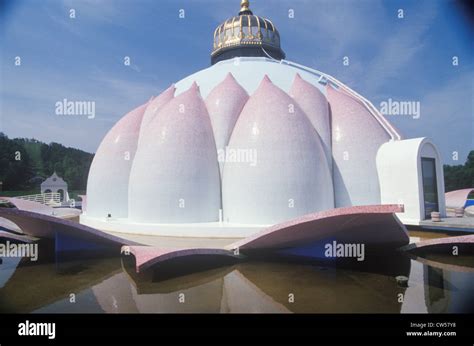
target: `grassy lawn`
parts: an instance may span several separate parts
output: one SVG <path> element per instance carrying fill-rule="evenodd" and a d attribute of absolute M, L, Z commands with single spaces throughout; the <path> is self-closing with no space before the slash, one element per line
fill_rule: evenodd
<path fill-rule="evenodd" d="M 81 201 L 81 199 L 77 196 L 80 195 L 86 195 L 86 191 L 84 190 L 72 190 L 74 191 L 69 191 L 69 197 L 77 201 Z"/>
<path fill-rule="evenodd" d="M 41 190 L 37 189 L 33 189 L 35 190 L 30 190 L 12 191 L 0 191 L 0 196 L 9 197 L 22 196 L 26 195 L 39 194 Z"/>

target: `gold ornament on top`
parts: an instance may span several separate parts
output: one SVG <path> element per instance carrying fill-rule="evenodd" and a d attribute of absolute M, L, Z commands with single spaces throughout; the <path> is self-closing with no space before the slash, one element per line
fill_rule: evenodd
<path fill-rule="evenodd" d="M 249 8 L 250 4 L 248 0 L 242 0 L 241 3 L 241 10 L 240 10 L 241 12 L 248 11 L 249 11 Z"/>
<path fill-rule="evenodd" d="M 254 15 L 249 7 L 250 5 L 248 0 L 242 0 L 239 15 L 228 19 L 216 28 L 214 32 L 213 50 L 211 56 L 213 56 L 223 49 L 229 47 L 241 45 L 249 46 L 269 46 L 280 49 L 280 37 L 278 32 L 271 20 Z"/>

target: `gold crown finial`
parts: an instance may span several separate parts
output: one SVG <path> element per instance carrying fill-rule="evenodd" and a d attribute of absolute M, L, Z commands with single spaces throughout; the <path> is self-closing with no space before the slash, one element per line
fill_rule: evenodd
<path fill-rule="evenodd" d="M 242 12 L 247 11 L 249 10 L 249 6 L 250 6 L 249 0 L 242 0 L 241 3 L 241 7 L 240 11 Z"/>

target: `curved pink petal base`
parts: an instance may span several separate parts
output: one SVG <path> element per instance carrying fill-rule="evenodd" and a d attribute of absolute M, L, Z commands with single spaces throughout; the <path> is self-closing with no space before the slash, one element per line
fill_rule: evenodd
<path fill-rule="evenodd" d="M 30 211 L 11 208 L 0 208 L 0 217 L 7 219 L 17 224 L 25 235 L 41 238 L 47 238 L 51 239 L 55 237 L 57 233 L 68 236 L 71 236 L 87 240 L 95 241 L 104 244 L 118 247 L 124 245 L 140 245 L 139 243 L 124 239 L 90 227 L 71 221 L 48 215 Z"/>
<path fill-rule="evenodd" d="M 6 200 L 12 204 L 17 208 L 21 210 L 31 211 L 34 212 L 42 214 L 51 215 L 52 215 L 54 209 L 51 207 L 44 204 L 39 203 L 12 197 L 13 198 L 5 197 L 1 197 L 2 200 Z"/>
<path fill-rule="evenodd" d="M 474 267 L 471 265 L 457 261 L 457 256 L 464 256 L 474 253 L 474 234 L 470 235 L 430 239 L 407 245 L 399 249 L 413 255 L 416 260 L 427 265 L 444 270 L 463 272 L 474 272 Z M 434 255 L 432 254 L 443 255 L 440 257 L 425 257 L 425 255 Z M 454 247 L 456 247 L 457 255 L 453 255 Z"/>
<path fill-rule="evenodd" d="M 470 193 L 474 191 L 474 188 L 466 188 L 468 189 L 463 189 L 452 191 L 445 193 L 446 207 L 449 208 L 460 208 L 465 206 L 466 202 L 467 199 Z"/>
<path fill-rule="evenodd" d="M 208 248 L 166 249 L 148 246 L 128 246 L 129 251 L 136 257 L 136 271 L 140 272 L 156 264 L 180 257 L 200 255 L 215 256 L 220 258 L 227 257 L 240 258 L 238 253 L 246 254 L 246 250 L 275 250 L 304 245 L 330 237 L 335 237 L 338 241 L 346 243 L 351 242 L 371 244 L 384 249 L 395 249 L 409 243 L 409 238 L 405 228 L 397 219 L 394 213 L 403 212 L 403 207 L 396 205 L 378 205 L 376 206 L 361 206 L 335 209 L 306 215 L 296 219 L 273 226 L 260 232 L 255 235 L 229 245 L 224 249 Z"/>
<path fill-rule="evenodd" d="M 19 198 L 11 197 L 0 197 L 0 199 L 5 200 L 9 202 L 14 205 L 17 209 L 22 210 L 29 211 L 41 214 L 54 216 L 58 218 L 65 219 L 69 219 L 78 217 L 81 213 L 79 209 L 64 207 L 66 208 L 53 208 L 47 205 L 37 202 L 30 201 Z"/>
<path fill-rule="evenodd" d="M 336 237 L 339 242 L 353 242 L 369 244 L 375 244 L 385 247 L 397 248 L 409 243 L 409 237 L 404 225 L 399 222 L 394 213 L 403 212 L 403 207 L 396 205 L 374 205 L 372 206 L 361 206 L 340 208 L 309 214 L 268 228 L 252 236 L 232 244 L 227 248 L 232 249 L 239 249 L 239 251 L 265 249 L 279 249 L 304 245 L 313 242 L 330 237 Z"/>
<path fill-rule="evenodd" d="M 122 246 L 122 252 L 126 252 L 127 250 L 134 255 L 136 263 L 136 269 L 137 273 L 145 270 L 156 264 L 165 262 L 173 259 L 182 258 L 190 256 L 215 256 L 239 259 L 239 256 L 234 255 L 234 253 L 228 250 L 220 249 L 199 248 L 177 249 L 165 249 L 149 246 Z"/>
<path fill-rule="evenodd" d="M 17 241 L 25 243 L 31 243 L 35 241 L 35 238 L 27 236 L 4 231 L 0 231 L 0 239 L 3 239 L 11 241 Z"/>
<path fill-rule="evenodd" d="M 441 250 L 446 249 L 451 254 L 453 249 L 452 247 L 456 245 L 470 245 L 474 250 L 474 234 L 470 235 L 460 236 L 447 237 L 430 239 L 407 245 L 401 248 L 401 250 L 408 251 L 414 251 L 423 249 L 436 248 Z M 471 249 L 471 255 L 473 252 Z M 460 252 L 459 255 L 463 255 Z"/>

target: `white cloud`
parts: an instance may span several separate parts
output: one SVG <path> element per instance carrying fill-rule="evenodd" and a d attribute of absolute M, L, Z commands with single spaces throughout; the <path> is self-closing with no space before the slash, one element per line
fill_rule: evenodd
<path fill-rule="evenodd" d="M 415 12 L 407 13 L 405 19 L 399 19 L 398 29 L 389 36 L 380 41 L 373 58 L 367 66 L 366 71 L 362 79 L 362 84 L 365 90 L 371 94 L 376 93 L 378 88 L 385 83 L 390 82 L 390 78 L 394 77 L 399 73 L 417 57 L 424 47 L 424 38 L 437 14 L 437 4 L 433 2 Z"/>
<path fill-rule="evenodd" d="M 95 68 L 92 75 L 72 77 L 51 69 L 38 70 L 24 66 L 16 71 L 14 67 L 4 68 L 5 80 L 8 80 L 8 88 L 4 84 L 0 90 L 1 109 L 0 130 L 11 136 L 31 137 L 48 142 L 55 141 L 90 151 L 94 151 L 105 134 L 113 125 L 116 121 L 129 111 L 143 103 L 148 101 L 150 97 L 158 94 L 164 89 L 162 85 L 141 81 L 132 81 L 107 74 Z M 89 120 L 84 117 L 59 117 L 55 115 L 55 103 L 65 98 L 72 101 L 92 101 L 96 103 L 96 116 L 93 120 Z M 87 133 L 87 140 L 84 142 L 84 133 Z"/>
<path fill-rule="evenodd" d="M 421 104 L 421 118 L 416 120 L 409 117 L 401 118 L 388 118 L 402 129 L 405 137 L 431 137 L 440 149 L 445 163 L 452 164 L 460 164 L 451 161 L 451 153 L 455 151 L 459 152 L 459 156 L 461 161 L 465 160 L 469 151 L 474 149 L 474 113 L 473 94 L 474 72 L 468 72 L 455 74 L 451 80 L 439 80 L 438 84 L 430 91 L 422 93 Z"/>

